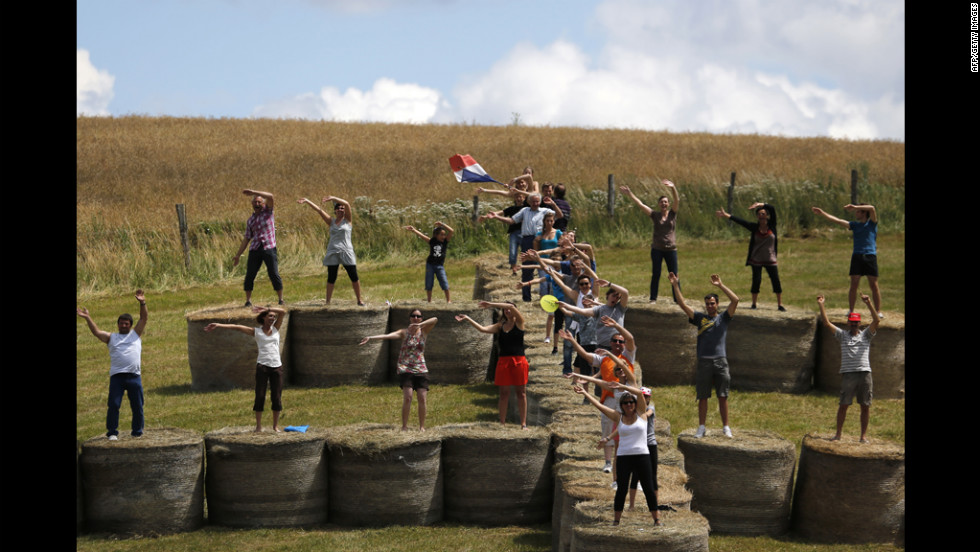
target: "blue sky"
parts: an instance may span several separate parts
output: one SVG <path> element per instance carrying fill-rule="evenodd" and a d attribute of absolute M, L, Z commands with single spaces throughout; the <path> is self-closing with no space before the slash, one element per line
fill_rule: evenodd
<path fill-rule="evenodd" d="M 78 114 L 109 116 L 131 115 L 254 118 L 258 117 L 387 122 L 509 124 L 519 117 L 521 124 L 827 137 L 905 140 L 905 2 L 890 0 L 433 0 L 145 0 L 77 0 Z"/>

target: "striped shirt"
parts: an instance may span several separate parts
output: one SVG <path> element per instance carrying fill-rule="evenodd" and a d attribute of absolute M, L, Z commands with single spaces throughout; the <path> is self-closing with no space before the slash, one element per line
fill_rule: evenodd
<path fill-rule="evenodd" d="M 267 206 L 259 211 L 253 213 L 247 221 L 247 227 L 244 238 L 251 240 L 249 250 L 258 251 L 275 248 L 276 244 L 273 209 Z"/>
<path fill-rule="evenodd" d="M 835 336 L 841 344 L 841 366 L 840 373 L 853 372 L 870 372 L 869 352 L 871 340 L 876 334 L 870 332 L 868 328 L 859 332 L 857 335 L 853 336 L 847 331 L 837 328 Z"/>

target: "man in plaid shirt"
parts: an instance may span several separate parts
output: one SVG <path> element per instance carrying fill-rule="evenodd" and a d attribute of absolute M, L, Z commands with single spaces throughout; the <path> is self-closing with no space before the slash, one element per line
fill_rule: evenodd
<path fill-rule="evenodd" d="M 245 189 L 242 194 L 252 196 L 251 202 L 253 209 L 253 213 L 247 222 L 247 226 L 244 238 L 236 255 L 233 260 L 233 266 L 237 266 L 245 248 L 249 247 L 244 285 L 246 297 L 245 307 L 251 306 L 251 296 L 255 277 L 261 265 L 265 263 L 269 278 L 274 289 L 277 293 L 280 305 L 284 304 L 283 299 L 283 287 L 282 280 L 278 272 L 278 265 L 273 211 L 274 205 L 274 195 L 268 192 Z"/>

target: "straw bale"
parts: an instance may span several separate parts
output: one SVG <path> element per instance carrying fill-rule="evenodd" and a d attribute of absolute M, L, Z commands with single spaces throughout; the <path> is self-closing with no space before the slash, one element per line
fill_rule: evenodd
<path fill-rule="evenodd" d="M 83 514 L 84 510 L 80 459 L 81 449 L 81 443 L 76 440 L 76 534 L 82 530 L 84 523 L 84 518 Z"/>
<path fill-rule="evenodd" d="M 830 435 L 808 434 L 803 438 L 792 513 L 792 525 L 794 532 L 810 540 L 829 543 L 891 543 L 904 541 L 905 495 L 905 445 L 886 442 L 863 444 L 853 440 L 829 441 Z"/>
<path fill-rule="evenodd" d="M 557 551 L 569 549 L 572 528 L 571 519 L 572 512 L 576 498 L 567 496 L 564 486 L 565 482 L 587 477 L 594 474 L 597 470 L 595 461 L 568 459 L 555 464 L 553 469 L 555 481 L 555 488 L 552 513 L 552 549 Z"/>
<path fill-rule="evenodd" d="M 788 529 L 795 464 L 795 446 L 775 433 L 751 430 L 736 431 L 733 438 L 724 437 L 718 432 L 713 432 L 699 439 L 693 437 L 694 429 L 681 432 L 678 438 L 678 448 L 684 454 L 685 469 L 690 478 L 688 486 L 693 492 L 692 508 L 706 516 L 711 521 L 712 529 L 724 533 L 780 535 Z"/>
<path fill-rule="evenodd" d="M 870 348 L 869 356 L 872 372 L 874 398 L 889 399 L 905 399 L 905 317 L 899 313 L 888 313 L 887 317 L 881 321 Z M 835 394 L 839 393 L 841 377 L 839 372 L 841 365 L 840 343 L 834 336 L 821 322 L 817 336 L 818 349 L 815 378 L 815 386 L 822 391 Z M 846 329 L 846 310 L 840 309 L 828 314 L 830 321 L 842 329 Z M 870 314 L 862 312 L 862 320 L 867 321 Z"/>
<path fill-rule="evenodd" d="M 240 426 L 219 429 L 205 434 L 207 457 L 207 474 L 206 479 L 209 523 L 233 527 L 292 527 L 317 525 L 327 521 L 328 480 L 327 459 L 325 452 L 325 436 L 323 430 L 309 429 L 305 432 L 267 432 L 255 433 L 251 427 Z"/>
<path fill-rule="evenodd" d="M 426 339 L 424 355 L 431 383 L 462 385 L 486 382 L 494 336 L 475 331 L 469 324 L 456 321 L 455 315 L 461 313 L 468 315 L 479 324 L 486 326 L 492 324 L 490 310 L 480 308 L 474 303 L 435 303 L 400 301 L 393 303 L 390 311 L 388 333 L 408 326 L 410 312 L 417 309 L 422 311 L 424 318 L 436 317 L 438 322 Z M 402 341 L 391 340 L 388 351 L 389 380 L 396 381 L 397 361 Z"/>
<path fill-rule="evenodd" d="M 443 479 L 441 465 L 441 438 L 437 431 L 417 432 L 404 432 L 394 425 L 370 424 L 358 424 L 327 430 L 327 439 L 329 454 L 329 521 L 345 526 L 410 525 L 427 525 L 443 520 Z"/>
<path fill-rule="evenodd" d="M 631 304 L 626 319 L 626 327 L 634 336 L 637 346 L 636 362 L 646 367 L 645 386 L 686 385 L 693 384 L 696 364 L 696 332 L 688 322 L 682 310 L 672 302 L 652 304 Z"/>
<path fill-rule="evenodd" d="M 599 467 L 602 468 L 603 458 L 603 452 L 596 447 L 599 440 L 599 430 L 597 426 L 596 432 L 592 435 L 584 433 L 580 436 L 574 435 L 567 440 L 558 445 L 555 450 L 555 457 L 556 461 L 561 461 L 569 459 L 588 460 L 594 460 L 600 463 Z"/>
<path fill-rule="evenodd" d="M 85 526 L 89 531 L 113 533 L 123 535 L 162 535 L 196 530 L 204 525 L 204 457 L 203 436 L 197 432 L 175 428 L 147 428 L 140 438 L 120 434 L 118 441 L 110 441 L 103 435 L 92 438 L 81 444 L 80 471 Z"/>
<path fill-rule="evenodd" d="M 356 384 L 378 385 L 388 380 L 387 364 L 389 340 L 374 340 L 362 346 L 357 345 L 362 337 L 387 333 L 388 321 L 388 306 L 382 305 L 357 306 L 353 304 L 338 304 L 324 305 L 319 301 L 296 304 L 291 312 L 293 320 L 291 335 L 292 371 L 294 384 L 306 386 L 330 386 Z"/>
<path fill-rule="evenodd" d="M 685 469 L 684 458 L 683 454 L 675 447 L 670 447 L 665 449 L 661 449 L 659 444 L 660 440 L 658 435 L 658 465 L 671 466 L 684 470 Z"/>
<path fill-rule="evenodd" d="M 729 329 L 726 346 L 728 361 L 731 367 L 732 386 L 741 390 L 766 392 L 803 393 L 811 389 L 816 358 L 816 345 L 815 338 L 817 323 L 812 314 L 790 306 L 786 312 L 767 310 L 739 310 Z"/>
<path fill-rule="evenodd" d="M 674 440 L 672 436 L 670 422 L 659 415 L 655 417 L 654 429 L 658 445 L 658 453 L 661 454 L 674 448 Z"/>
<path fill-rule="evenodd" d="M 445 520 L 486 525 L 523 525 L 547 522 L 551 511 L 553 491 L 551 437 L 546 429 L 534 427 L 522 430 L 517 426 L 492 423 L 455 424 L 439 428 L 443 433 L 444 510 Z"/>
<path fill-rule="evenodd" d="M 576 552 L 620 552 L 627 550 L 686 552 L 708 551 L 710 525 L 708 521 L 698 513 L 685 510 L 661 512 L 662 526 L 654 526 L 649 512 L 644 511 L 624 512 L 618 526 L 612 526 L 614 515 L 611 503 L 588 501 L 575 505 L 575 521 L 571 549 Z"/>
<path fill-rule="evenodd" d="M 225 324 L 237 324 L 249 327 L 257 327 L 256 316 L 250 308 L 225 306 L 192 311 L 186 315 L 187 327 L 188 358 L 192 379 L 191 388 L 196 391 L 212 391 L 238 388 L 253 389 L 255 384 L 255 370 L 258 353 L 254 338 L 236 331 L 225 331 L 203 332 L 204 327 L 213 322 Z M 283 376 L 284 386 L 289 382 L 288 333 L 290 315 L 287 311 L 280 329 L 280 351 L 283 363 Z"/>

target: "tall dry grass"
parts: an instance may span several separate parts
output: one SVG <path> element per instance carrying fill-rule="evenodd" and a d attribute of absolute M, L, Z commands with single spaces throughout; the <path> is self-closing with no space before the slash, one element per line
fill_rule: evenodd
<path fill-rule="evenodd" d="M 356 211 L 354 241 L 359 257 L 379 259 L 392 254 L 419 254 L 417 241 L 399 228 L 408 223 L 424 228 L 441 219 L 457 229 L 451 256 L 466 256 L 504 247 L 504 226 L 492 221 L 474 228 L 469 222 L 474 186 L 455 183 L 447 159 L 455 153 L 471 153 L 491 175 L 502 181 L 519 174 L 525 165 L 533 165 L 537 180 L 567 183 L 574 224 L 599 245 L 635 244 L 649 239 L 649 221 L 620 196 L 614 222 L 605 215 L 607 177 L 613 173 L 617 185 L 629 185 L 651 205 L 663 191 L 659 179 L 668 178 L 679 184 L 685 211 L 678 224 L 684 239 L 736 237 L 739 233 L 713 219 L 713 210 L 723 205 L 731 172 L 737 172 L 736 207 L 745 207 L 756 199 L 779 204 L 783 234 L 832 231 L 824 222 L 815 222 L 807 208 L 814 202 L 843 217 L 842 205 L 849 202 L 850 170 L 858 170 L 862 200 L 879 206 L 883 231 L 904 231 L 905 146 L 901 142 L 782 138 L 769 136 L 512 126 L 365 124 L 298 121 L 127 117 L 117 118 L 77 118 L 77 292 L 83 295 L 139 286 L 163 289 L 240 277 L 244 267 L 230 267 L 250 210 L 242 189 L 267 190 L 276 195 L 281 267 L 294 273 L 320 269 L 327 228 L 314 212 L 295 203 L 302 196 L 318 201 L 327 194 L 352 200 Z M 185 204 L 189 223 L 191 268 L 185 270 L 174 205 Z M 506 205 L 483 195 L 481 212 Z"/>

